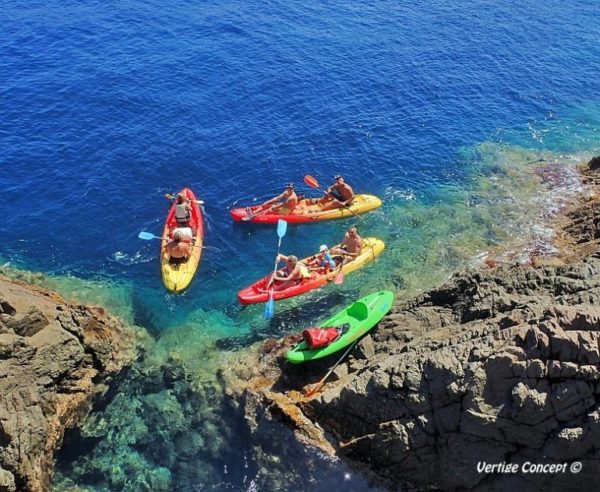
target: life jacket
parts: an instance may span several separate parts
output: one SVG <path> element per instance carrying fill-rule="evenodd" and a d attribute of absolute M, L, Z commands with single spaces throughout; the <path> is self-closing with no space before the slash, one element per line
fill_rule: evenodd
<path fill-rule="evenodd" d="M 311 273 L 309 268 L 306 264 L 299 262 L 300 270 L 302 278 L 311 278 Z"/>
<path fill-rule="evenodd" d="M 187 207 L 187 205 L 184 201 L 184 203 L 176 204 L 175 215 L 176 220 L 180 223 L 184 223 L 189 222 L 191 216 L 190 212 Z"/>
<path fill-rule="evenodd" d="M 342 331 L 335 327 L 326 327 L 324 328 L 314 327 L 303 330 L 302 335 L 309 348 L 314 349 L 326 346 L 337 340 Z"/>

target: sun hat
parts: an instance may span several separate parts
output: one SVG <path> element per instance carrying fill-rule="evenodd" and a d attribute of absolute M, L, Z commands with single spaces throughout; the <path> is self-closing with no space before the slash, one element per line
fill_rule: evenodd
<path fill-rule="evenodd" d="M 319 248 L 320 253 L 321 252 L 326 251 L 329 249 L 327 245 L 326 244 L 322 244 Z"/>

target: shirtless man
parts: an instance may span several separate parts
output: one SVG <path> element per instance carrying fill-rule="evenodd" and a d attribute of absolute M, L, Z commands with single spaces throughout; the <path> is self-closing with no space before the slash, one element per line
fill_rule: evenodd
<path fill-rule="evenodd" d="M 189 242 L 185 240 L 182 233 L 178 231 L 176 231 L 173 236 L 173 240 L 168 243 L 166 247 L 166 251 L 169 255 L 170 262 L 175 263 L 184 263 L 189 257 L 191 253 L 191 246 Z"/>
<path fill-rule="evenodd" d="M 327 189 L 325 195 L 321 200 L 322 206 L 322 210 L 329 210 L 339 208 L 350 205 L 354 199 L 355 195 L 352 187 L 345 183 L 344 179 L 340 174 L 334 177 L 335 183 Z"/>
<path fill-rule="evenodd" d="M 361 253 L 363 245 L 363 240 L 359 235 L 355 226 L 351 226 L 345 235 L 343 241 L 339 245 L 332 247 L 331 252 L 332 256 L 339 255 L 343 256 L 344 258 L 349 257 L 351 261 L 356 258 Z"/>
<path fill-rule="evenodd" d="M 295 192 L 293 183 L 288 183 L 284 191 L 279 195 L 263 203 L 252 215 L 254 216 L 276 210 L 280 213 L 290 214 L 294 210 L 298 203 L 298 198 Z"/>

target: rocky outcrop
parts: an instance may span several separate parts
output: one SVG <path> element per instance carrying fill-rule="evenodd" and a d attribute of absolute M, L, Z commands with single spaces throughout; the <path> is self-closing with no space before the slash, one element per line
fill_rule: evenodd
<path fill-rule="evenodd" d="M 50 488 L 55 449 L 60 445 L 65 428 L 75 426 L 89 410 L 94 396 L 105 391 L 109 382 L 133 357 L 131 336 L 116 319 L 109 316 L 100 308 L 92 308 L 69 303 L 56 294 L 0 276 L 0 405 L 0 491 L 44 491 Z"/>
<path fill-rule="evenodd" d="M 446 284 L 407 301 L 399 302 L 371 336 L 364 338 L 319 394 L 309 400 L 302 391 L 318 380 L 337 357 L 318 364 L 296 367 L 285 365 L 281 356 L 291 342 L 269 343 L 245 361 L 243 370 L 233 369 L 234 405 L 251 408 L 246 414 L 252 430 L 258 434 L 260 422 L 285 419 L 299 440 L 344 458 L 389 490 L 545 490 L 596 490 L 600 460 L 600 201 L 593 197 L 564 216 L 559 241 L 568 247 L 558 259 L 535 257 L 530 265 L 502 265 L 492 269 L 471 270 L 454 275 Z M 558 464 L 549 473 L 529 473 L 523 463 Z M 517 472 L 491 472 L 485 465 L 515 464 Z M 588 168 L 585 179 L 598 185 L 598 174 Z M 573 473 L 569 467 L 576 462 L 582 462 L 581 472 Z"/>

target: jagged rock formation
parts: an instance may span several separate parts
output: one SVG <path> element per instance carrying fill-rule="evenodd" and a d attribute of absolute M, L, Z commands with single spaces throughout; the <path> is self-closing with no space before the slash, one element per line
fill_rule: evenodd
<path fill-rule="evenodd" d="M 596 490 L 600 460 L 600 200 L 592 198 L 565 215 L 559 240 L 569 248 L 559 259 L 532 258 L 532 265 L 508 265 L 456 274 L 445 284 L 410 300 L 398 303 L 373 334 L 362 341 L 349 359 L 336 370 L 335 377 L 315 398 L 307 399 L 297 390 L 316 381 L 337 358 L 321 364 L 294 367 L 285 365 L 280 356 L 290 342 L 272 343 L 248 357 L 243 370 L 235 372 L 233 403 L 245 409 L 252 431 L 259 434 L 261 421 L 285 420 L 300 440 L 344 457 L 389 490 Z M 478 462 L 522 464 L 526 462 L 566 464 L 566 470 L 549 473 L 487 473 L 477 469 Z M 598 186 L 600 179 L 592 164 L 584 173 L 589 184 Z M 581 473 L 571 473 L 568 466 L 577 460 L 583 464 Z"/>
<path fill-rule="evenodd" d="M 87 412 L 95 395 L 104 391 L 111 378 L 121 370 L 133 356 L 131 332 L 126 331 L 117 320 L 109 316 L 100 308 L 92 308 L 69 303 L 56 294 L 19 282 L 0 277 L 0 403 L 0 491 L 44 491 L 50 488 L 55 449 L 60 445 L 65 428 L 75 426 Z"/>

